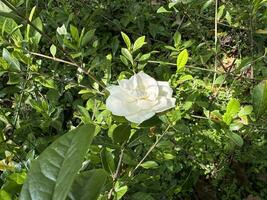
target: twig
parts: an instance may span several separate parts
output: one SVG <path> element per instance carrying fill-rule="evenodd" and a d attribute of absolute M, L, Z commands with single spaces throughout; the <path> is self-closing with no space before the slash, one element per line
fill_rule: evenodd
<path fill-rule="evenodd" d="M 149 60 L 148 63 L 161 64 L 166 65 L 177 66 L 177 64 L 175 63 L 166 62 L 162 61 L 157 61 Z M 198 67 L 192 66 L 187 66 L 187 68 L 197 69 L 198 70 L 207 71 L 209 72 L 221 74 L 221 72 L 216 71 L 208 69 Z"/>
<path fill-rule="evenodd" d="M 115 185 L 118 178 L 120 169 L 122 164 L 123 155 L 125 148 L 124 149 L 124 144 L 121 146 L 123 146 L 119 157 L 119 161 L 114 175 L 113 176 L 113 185 L 111 189 L 108 194 L 108 200 L 111 200 L 112 196 L 112 192 L 113 193 L 115 189 Z"/>
<path fill-rule="evenodd" d="M 29 51 L 28 53 L 36 56 L 52 60 L 58 62 L 64 63 L 72 66 L 80 67 L 78 64 L 68 61 L 58 58 L 54 57 L 51 57 L 43 54 L 32 52 Z"/>
<path fill-rule="evenodd" d="M 215 33 L 214 38 L 215 36 L 214 40 L 215 50 L 214 67 L 214 71 L 217 71 L 217 67 L 218 55 L 217 49 L 218 33 L 218 0 L 215 0 L 215 14 L 214 27 L 215 31 L 214 35 Z M 212 86 L 213 89 L 216 79 L 216 75 L 218 74 L 214 73 L 213 81 Z"/>
<path fill-rule="evenodd" d="M 136 170 L 137 170 L 147 157 L 152 151 L 163 137 L 167 134 L 168 131 L 171 126 L 170 123 L 165 130 L 159 138 L 157 138 L 157 140 L 155 142 L 150 148 L 145 155 L 141 160 L 136 166 L 133 170 L 133 171 L 130 172 L 129 176 L 132 176 Z"/>

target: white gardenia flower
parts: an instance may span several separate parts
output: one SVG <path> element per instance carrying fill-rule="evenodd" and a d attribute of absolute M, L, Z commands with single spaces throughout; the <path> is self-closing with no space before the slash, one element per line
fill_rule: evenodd
<path fill-rule="evenodd" d="M 155 113 L 159 113 L 169 109 L 175 106 L 176 99 L 172 97 L 173 90 L 170 87 L 168 82 L 160 81 L 156 81 L 155 79 L 141 71 L 133 76 L 129 79 L 120 80 L 118 81 L 119 85 L 112 85 L 106 88 L 110 92 L 110 96 L 106 99 L 106 105 L 107 109 L 111 111 L 114 115 L 121 116 L 125 116 L 127 120 L 139 124 L 155 115 Z"/>

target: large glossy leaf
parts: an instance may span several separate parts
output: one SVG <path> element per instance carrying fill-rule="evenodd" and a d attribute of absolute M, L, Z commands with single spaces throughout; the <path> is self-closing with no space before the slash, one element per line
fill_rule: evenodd
<path fill-rule="evenodd" d="M 73 183 L 71 190 L 68 196 L 68 199 L 73 200 L 96 200 L 98 197 L 106 181 L 107 175 L 107 173 L 102 169 L 98 169 L 94 170 L 83 172 L 76 177 L 74 182 Z"/>
<path fill-rule="evenodd" d="M 259 84 L 253 89 L 252 96 L 254 111 L 256 115 L 257 119 L 258 118 L 263 114 L 267 112 L 267 81 L 264 81 Z"/>
<path fill-rule="evenodd" d="M 25 183 L 23 186 L 20 197 L 20 200 L 64 200 L 67 196 L 73 182 L 82 164 L 85 155 L 93 138 L 94 134 L 94 126 L 90 125 L 84 125 L 67 133 L 59 138 L 44 151 L 32 164 Z"/>

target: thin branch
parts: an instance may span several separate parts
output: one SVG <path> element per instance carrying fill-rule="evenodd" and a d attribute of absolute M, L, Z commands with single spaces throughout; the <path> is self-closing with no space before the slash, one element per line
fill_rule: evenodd
<path fill-rule="evenodd" d="M 64 63 L 72 66 L 79 67 L 81 67 L 75 63 L 61 59 L 60 58 L 52 57 L 42 54 L 33 52 L 27 52 L 29 53 L 36 56 L 52 60 L 58 62 Z"/>
<path fill-rule="evenodd" d="M 217 45 L 218 37 L 218 0 L 215 0 L 215 12 L 214 27 L 215 31 L 214 36 L 215 54 L 214 61 L 214 71 L 217 71 L 218 57 Z M 214 73 L 213 81 L 212 86 L 213 89 L 216 79 L 216 75 L 218 74 Z"/>
<path fill-rule="evenodd" d="M 177 66 L 177 64 L 175 63 L 166 62 L 162 61 L 157 61 L 149 60 L 148 63 L 160 64 L 164 65 Z M 187 66 L 185 67 L 199 70 L 206 71 L 214 73 L 221 74 L 221 72 L 208 69 L 204 68 L 197 67 L 193 66 Z"/>
<path fill-rule="evenodd" d="M 136 166 L 133 171 L 130 172 L 129 176 L 132 176 L 136 170 L 137 170 L 147 157 L 152 151 L 160 141 L 167 133 L 169 129 L 171 126 L 172 125 L 168 125 L 167 127 L 160 137 L 158 138 L 157 139 L 155 142 L 150 148 L 145 155 L 141 160 Z"/>
<path fill-rule="evenodd" d="M 120 169 L 122 164 L 123 154 L 125 149 L 124 147 L 124 143 L 122 146 L 121 152 L 120 154 L 118 163 L 115 174 L 113 176 L 113 185 L 108 194 L 108 200 L 111 200 L 112 198 L 112 193 L 113 193 L 115 189 L 115 185 L 119 175 Z"/>

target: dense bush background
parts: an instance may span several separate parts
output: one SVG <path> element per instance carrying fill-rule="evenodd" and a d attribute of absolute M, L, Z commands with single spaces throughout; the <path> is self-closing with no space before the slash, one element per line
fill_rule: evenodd
<path fill-rule="evenodd" d="M 0 68 L 0 130 L 1 136 L 0 159 L 1 181 L 0 199 L 8 200 L 18 198 L 32 161 L 59 137 L 80 124 L 93 124 L 96 128 L 96 135 L 85 157 L 81 171 L 103 168 L 109 174 L 101 192 L 99 199 L 161 199 L 267 199 L 267 147 L 266 143 L 267 127 L 267 69 L 266 64 L 267 0 L 174 0 L 170 1 L 150 0 L 81 0 L 77 1 L 59 0 L 13 0 L 7 1 L 1 0 L 0 5 L 0 43 L 1 47 Z M 128 123 L 124 118 L 113 116 L 105 107 L 106 92 L 105 85 L 116 84 L 118 79 L 129 78 L 134 71 L 144 71 L 158 80 L 170 81 L 177 104 L 176 108 L 155 117 L 138 126 Z M 129 43 L 122 32 L 130 38 L 132 45 L 137 38 L 144 36 L 147 43 L 135 52 L 131 51 L 133 61 L 120 49 L 129 47 Z M 190 56 L 184 70 L 177 69 L 176 58 L 186 48 Z M 151 147 L 151 153 L 140 163 Z"/>

